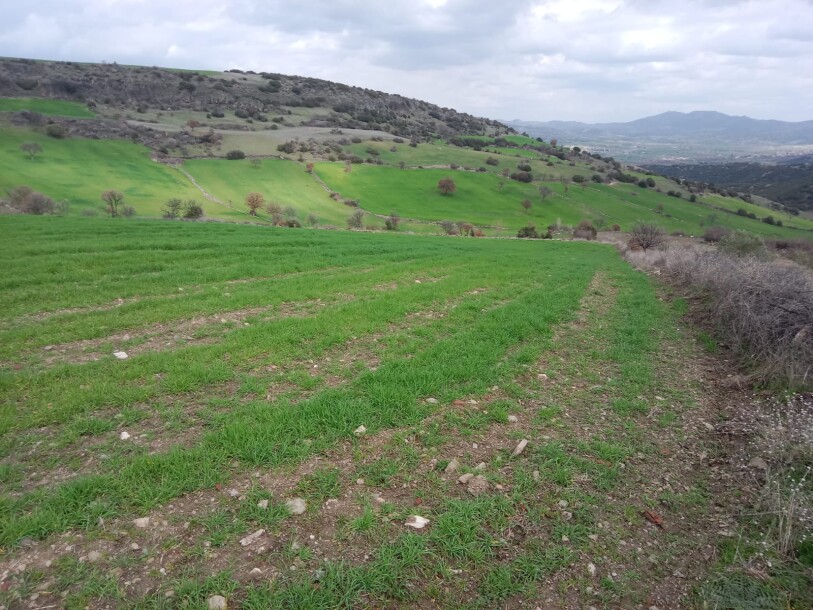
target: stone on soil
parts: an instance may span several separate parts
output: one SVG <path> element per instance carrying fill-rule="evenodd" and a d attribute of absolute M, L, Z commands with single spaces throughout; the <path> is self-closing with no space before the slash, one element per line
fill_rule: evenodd
<path fill-rule="evenodd" d="M 367 433 L 367 429 L 364 425 L 360 425 L 357 429 L 354 430 L 354 435 L 358 437 L 362 436 Z"/>
<path fill-rule="evenodd" d="M 458 481 L 462 484 L 467 484 L 474 476 L 474 474 L 470 473 L 466 473 L 459 477 Z"/>
<path fill-rule="evenodd" d="M 142 518 L 138 518 L 133 521 L 134 525 L 138 528 L 139 528 L 143 529 L 148 527 L 150 523 L 150 518 L 148 517 L 144 517 Z"/>
<path fill-rule="evenodd" d="M 418 515 L 414 515 L 407 518 L 405 522 L 405 526 L 411 527 L 415 529 L 422 529 L 429 524 L 429 520 L 423 517 Z"/>
<path fill-rule="evenodd" d="M 286 501 L 285 505 L 289 512 L 294 515 L 300 515 L 307 511 L 307 505 L 304 499 L 300 498 L 293 498 Z"/>
<path fill-rule="evenodd" d="M 227 610 L 227 601 L 225 597 L 219 595 L 215 595 L 208 598 L 207 602 L 207 606 L 208 610 Z"/>
<path fill-rule="evenodd" d="M 250 545 L 257 541 L 265 532 L 265 529 L 260 529 L 249 535 L 240 540 L 240 544 L 245 547 Z"/>
<path fill-rule="evenodd" d="M 114 357 L 120 360 L 124 360 L 128 358 L 128 354 L 126 352 L 122 351 L 118 351 L 113 353 Z"/>
<path fill-rule="evenodd" d="M 479 495 L 488 491 L 489 489 L 489 484 L 486 478 L 482 475 L 478 475 L 469 480 L 467 487 L 467 492 L 475 496 Z"/>
<path fill-rule="evenodd" d="M 521 455 L 524 451 L 528 443 L 528 439 L 522 439 L 518 444 L 513 451 L 511 456 L 515 457 Z"/>
<path fill-rule="evenodd" d="M 445 469 L 446 474 L 447 473 L 452 473 L 456 471 L 460 466 L 459 460 L 457 458 L 453 458 L 448 464 Z"/>

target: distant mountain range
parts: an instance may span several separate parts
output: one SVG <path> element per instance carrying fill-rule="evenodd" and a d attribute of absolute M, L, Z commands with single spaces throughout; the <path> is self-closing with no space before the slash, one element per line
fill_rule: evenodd
<path fill-rule="evenodd" d="M 628 122 L 604 123 L 593 124 L 570 121 L 535 122 L 515 120 L 505 123 L 521 130 L 531 130 L 551 137 L 562 138 L 575 136 L 614 135 L 630 138 L 645 137 L 721 137 L 729 140 L 764 141 L 786 144 L 813 144 L 813 120 L 800 122 L 788 122 L 773 120 L 759 120 L 744 116 L 734 116 L 712 111 L 697 111 L 686 113 L 671 111 Z"/>
<path fill-rule="evenodd" d="M 773 120 L 759 120 L 743 116 L 733 116 L 711 111 L 698 111 L 685 113 L 672 111 L 628 122 L 604 123 L 593 124 L 570 121 L 539 122 L 516 120 L 503 122 L 519 131 L 548 140 L 555 138 L 564 145 L 580 145 L 596 151 L 608 153 L 624 160 L 636 162 L 644 161 L 748 159 L 759 160 L 808 153 L 813 145 L 813 120 L 800 122 L 788 122 Z"/>

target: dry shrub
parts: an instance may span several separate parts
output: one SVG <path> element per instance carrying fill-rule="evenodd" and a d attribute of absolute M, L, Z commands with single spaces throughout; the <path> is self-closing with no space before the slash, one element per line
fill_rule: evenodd
<path fill-rule="evenodd" d="M 703 239 L 709 243 L 716 243 L 730 232 L 724 227 L 718 226 L 710 227 L 704 232 Z"/>
<path fill-rule="evenodd" d="M 676 251 L 666 258 L 665 265 L 672 277 L 709 295 L 708 314 L 726 341 L 764 381 L 782 381 L 790 387 L 813 387 L 813 276 L 803 267 L 789 263 L 731 256 L 720 252 Z"/>
<path fill-rule="evenodd" d="M 589 220 L 582 220 L 574 230 L 573 233 L 573 238 L 580 239 L 592 240 L 596 239 L 597 231 L 593 225 Z"/>

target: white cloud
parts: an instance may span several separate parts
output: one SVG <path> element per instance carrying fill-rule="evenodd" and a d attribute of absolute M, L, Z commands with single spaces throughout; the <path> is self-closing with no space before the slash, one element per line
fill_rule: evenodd
<path fill-rule="evenodd" d="M 0 7 L 0 55 L 87 61 L 108 61 L 207 69 L 243 68 L 313 76 L 420 98 L 456 109 L 497 118 L 603 120 L 626 120 L 666 110 L 712 109 L 767 118 L 808 120 L 813 96 L 813 4 L 808 0 L 623 0 L 516 0 L 505 2 L 486 0 L 230 0 L 41 0 L 35 4 L 7 3 Z"/>

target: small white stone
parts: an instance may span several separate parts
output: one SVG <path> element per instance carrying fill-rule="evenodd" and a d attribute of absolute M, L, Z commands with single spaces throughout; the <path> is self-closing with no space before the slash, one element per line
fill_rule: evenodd
<path fill-rule="evenodd" d="M 240 540 L 241 546 L 249 546 L 255 542 L 265 533 L 265 529 L 260 529 L 249 535 Z"/>
<path fill-rule="evenodd" d="M 95 550 L 88 553 L 87 558 L 88 562 L 95 562 L 99 560 L 102 556 L 100 552 Z"/>
<path fill-rule="evenodd" d="M 129 357 L 127 353 L 123 351 L 118 351 L 113 353 L 114 357 L 120 360 L 124 360 L 128 358 Z"/>
<path fill-rule="evenodd" d="M 120 434 L 120 440 L 129 440 L 131 437 L 131 435 L 126 431 L 122 431 Z"/>
<path fill-rule="evenodd" d="M 568 503 L 566 500 L 561 500 L 558 502 L 558 506 L 563 509 L 567 508 L 569 504 Z"/>
<path fill-rule="evenodd" d="M 522 439 L 517 445 L 513 451 L 512 454 L 513 457 L 517 457 L 523 453 L 528 443 L 528 439 Z"/>
<path fill-rule="evenodd" d="M 415 529 L 422 529 L 431 522 L 427 519 L 419 515 L 415 515 L 407 518 L 405 522 L 405 526 L 411 527 Z"/>
<path fill-rule="evenodd" d="M 534 470 L 532 473 L 532 476 L 533 480 L 538 482 L 540 480 L 541 476 L 539 471 L 538 470 Z"/>
<path fill-rule="evenodd" d="M 487 465 L 485 462 L 482 462 L 475 466 L 475 470 L 478 471 L 482 471 L 486 469 Z"/>
<path fill-rule="evenodd" d="M 591 576 L 595 576 L 597 572 L 597 568 L 596 567 L 593 563 L 589 563 L 587 567 L 587 570 L 590 575 Z"/>
<path fill-rule="evenodd" d="M 517 423 L 518 421 L 518 417 L 514 415 L 508 415 L 507 420 L 510 423 Z"/>
<path fill-rule="evenodd" d="M 545 381 L 549 378 L 548 377 L 546 374 L 542 373 L 537 375 L 538 380 L 543 381 Z"/>
<path fill-rule="evenodd" d="M 425 402 L 429 404 L 438 404 L 438 400 L 437 399 L 433 397 L 428 397 Z"/>
<path fill-rule="evenodd" d="M 361 425 L 353 431 L 354 435 L 358 437 L 362 436 L 367 433 L 367 428 L 363 425 Z"/>
<path fill-rule="evenodd" d="M 267 499 L 263 499 L 257 503 L 258 508 L 262 509 L 263 510 L 267 510 L 269 505 L 269 500 Z"/>
<path fill-rule="evenodd" d="M 289 512 L 294 515 L 300 515 L 307 511 L 307 505 L 304 499 L 300 498 L 293 498 L 286 501 L 285 505 Z"/>
<path fill-rule="evenodd" d="M 453 458 L 447 465 L 445 469 L 446 474 L 447 473 L 452 473 L 456 471 L 460 466 L 459 460 L 457 458 Z"/>
<path fill-rule="evenodd" d="M 148 517 L 144 517 L 142 518 L 138 518 L 133 521 L 134 525 L 138 528 L 144 529 L 148 527 L 150 523 L 150 518 Z"/>
<path fill-rule="evenodd" d="M 237 498 L 240 496 L 240 492 L 236 489 L 233 488 L 229 490 L 228 495 L 233 498 Z"/>
<path fill-rule="evenodd" d="M 466 484 L 474 477 L 474 473 L 466 473 L 459 477 L 458 482 L 465 485 Z"/>
<path fill-rule="evenodd" d="M 207 606 L 208 610 L 227 610 L 227 601 L 225 597 L 219 595 L 215 595 L 208 598 L 207 602 Z"/>

